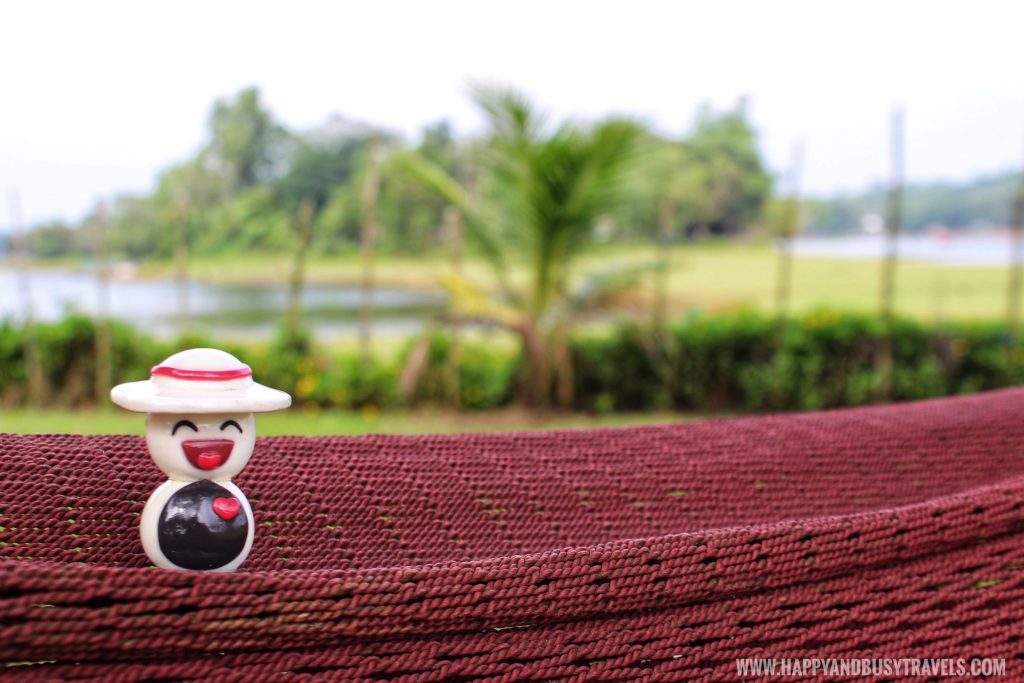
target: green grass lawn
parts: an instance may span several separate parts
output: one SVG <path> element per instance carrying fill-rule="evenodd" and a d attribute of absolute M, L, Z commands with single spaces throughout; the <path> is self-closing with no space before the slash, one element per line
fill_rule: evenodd
<path fill-rule="evenodd" d="M 451 411 L 400 411 L 380 413 L 370 410 L 359 412 L 323 411 L 312 413 L 289 411 L 257 416 L 259 435 L 353 435 L 373 433 L 455 433 L 459 432 L 527 430 L 652 424 L 686 420 L 694 417 L 668 413 L 640 414 L 618 414 L 605 416 L 571 415 L 538 416 L 521 410 L 509 409 L 482 413 L 463 413 Z M 22 433 L 143 434 L 144 416 L 112 409 L 108 411 L 88 410 L 84 411 L 20 409 L 10 410 L 0 409 L 0 433 Z"/>
<path fill-rule="evenodd" d="M 674 311 L 731 309 L 744 306 L 767 311 L 773 311 L 777 254 L 769 244 L 732 241 L 677 245 L 671 251 L 670 300 Z M 896 308 L 899 313 L 925 321 L 999 319 L 1004 313 L 1008 268 L 991 267 L 955 267 L 907 262 L 900 264 L 896 287 Z M 794 262 L 791 310 L 798 312 L 822 307 L 870 313 L 878 309 L 879 266 L 878 262 L 805 258 Z M 198 256 L 190 264 L 194 275 L 203 280 L 222 283 L 283 282 L 290 268 L 288 255 L 241 255 L 215 259 Z M 437 275 L 447 267 L 443 253 L 415 256 L 380 256 L 375 267 L 380 286 L 440 290 Z M 600 245 L 579 260 L 577 275 L 616 263 L 653 262 L 660 254 L 657 247 L 637 245 Z M 329 257 L 317 256 L 309 260 L 309 281 L 353 285 L 359 283 L 360 271 L 357 253 Z M 468 258 L 465 274 L 483 284 L 494 283 L 488 268 L 480 259 Z M 636 306 L 648 306 L 654 288 L 649 284 L 639 287 L 629 300 Z M 173 272 L 169 263 L 152 263 L 142 266 L 142 275 L 165 276 Z M 513 260 L 511 279 L 520 281 L 528 275 L 524 265 Z"/>
<path fill-rule="evenodd" d="M 712 247 L 680 248 L 675 252 L 671 288 L 675 307 L 726 308 L 743 305 L 766 311 L 774 311 L 777 253 L 767 246 L 748 246 L 732 244 L 716 249 Z M 896 279 L 895 307 L 898 313 L 925 321 L 952 319 L 963 320 L 998 320 L 1005 314 L 1008 268 L 945 266 L 908 262 L 900 264 Z M 878 311 L 880 263 L 866 261 L 814 259 L 808 258 L 794 261 L 791 306 L 796 312 L 825 307 L 840 310 L 872 313 Z"/>

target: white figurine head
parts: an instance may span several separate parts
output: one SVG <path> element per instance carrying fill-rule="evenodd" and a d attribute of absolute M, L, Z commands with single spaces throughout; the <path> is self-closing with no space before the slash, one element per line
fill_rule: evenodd
<path fill-rule="evenodd" d="M 151 413 L 147 415 L 145 436 L 148 449 L 155 463 L 170 479 L 183 480 L 212 479 L 217 480 L 229 479 L 240 472 L 249 461 L 255 445 L 255 419 L 253 413 L 203 413 L 193 414 Z"/>
<path fill-rule="evenodd" d="M 251 456 L 255 442 L 255 421 L 253 413 L 276 410 L 290 406 L 290 395 L 255 383 L 250 368 L 230 354 L 214 349 L 199 348 L 179 352 L 153 368 L 149 380 L 118 385 L 111 390 L 111 398 L 117 404 L 129 410 L 148 413 L 146 427 L 146 442 L 154 461 L 170 478 L 184 480 L 207 479 L 225 480 L 241 471 Z"/>

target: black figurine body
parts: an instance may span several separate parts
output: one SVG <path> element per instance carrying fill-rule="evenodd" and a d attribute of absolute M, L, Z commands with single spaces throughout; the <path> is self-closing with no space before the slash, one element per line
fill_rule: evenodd
<path fill-rule="evenodd" d="M 247 512 L 231 491 L 210 480 L 200 480 L 184 485 L 172 494 L 165 505 L 159 519 L 157 533 L 160 548 L 166 558 L 177 566 L 188 569 L 207 570 L 223 567 L 235 559 L 244 549 L 251 521 Z"/>

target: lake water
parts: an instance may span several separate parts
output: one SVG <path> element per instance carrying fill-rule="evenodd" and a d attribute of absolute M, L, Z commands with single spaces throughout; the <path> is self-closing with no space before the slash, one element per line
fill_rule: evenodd
<path fill-rule="evenodd" d="M 256 285 L 236 286 L 207 284 L 193 281 L 188 284 L 189 309 L 194 329 L 204 330 L 216 335 L 233 337 L 268 336 L 282 318 L 287 304 L 285 287 Z M 110 280 L 109 301 L 111 316 L 126 321 L 157 336 L 174 336 L 178 331 L 178 284 L 170 279 Z M 98 308 L 98 291 L 95 275 L 91 271 L 35 270 L 31 274 L 31 291 L 35 315 L 38 320 L 58 320 L 71 310 L 95 315 Z M 310 285 L 303 292 L 303 317 L 319 336 L 350 336 L 356 333 L 362 294 L 357 287 Z M 419 330 L 444 306 L 444 296 L 437 294 L 378 288 L 374 294 L 375 310 L 373 329 L 375 334 L 410 334 Z M 16 271 L 0 267 L 0 318 L 21 317 L 24 309 L 22 293 Z"/>
<path fill-rule="evenodd" d="M 241 286 L 190 282 L 187 289 L 193 327 L 224 338 L 267 337 L 283 317 L 287 299 L 284 286 L 245 285 Z M 900 259 L 951 266 L 1005 267 L 1010 261 L 1011 245 L 1008 233 L 960 234 L 902 235 L 898 247 Z M 178 283 L 169 279 L 117 279 L 110 281 L 110 309 L 113 317 L 129 322 L 153 335 L 170 337 L 178 333 Z M 70 310 L 96 314 L 98 295 L 94 273 L 86 269 L 80 271 L 62 270 L 35 270 L 30 278 L 36 318 L 49 321 L 60 319 Z M 320 338 L 353 337 L 357 332 L 361 294 L 357 287 L 309 285 L 303 295 L 304 318 Z M 376 289 L 373 329 L 374 335 L 411 335 L 422 329 L 444 307 L 443 295 L 395 289 Z M 874 260 L 881 258 L 885 250 L 884 235 L 860 235 L 833 237 L 804 235 L 794 240 L 793 247 L 796 257 Z M 0 264 L 0 319 L 23 315 L 23 303 L 16 272 Z"/>
<path fill-rule="evenodd" d="M 1010 262 L 1012 247 L 1009 233 L 978 233 L 961 235 L 941 233 L 902 235 L 898 241 L 898 253 L 901 260 L 921 262 L 952 266 L 977 266 L 1006 267 Z M 885 236 L 880 234 L 859 234 L 843 236 L 802 236 L 794 239 L 793 252 L 796 257 L 809 257 L 866 260 L 878 260 L 885 254 Z"/>

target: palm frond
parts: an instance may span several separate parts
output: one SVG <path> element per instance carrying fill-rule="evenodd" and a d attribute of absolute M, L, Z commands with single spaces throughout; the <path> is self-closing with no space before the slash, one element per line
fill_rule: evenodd
<path fill-rule="evenodd" d="M 492 137 L 498 141 L 516 145 L 536 139 L 544 125 L 546 117 L 538 112 L 526 96 L 516 90 L 489 85 L 477 84 L 470 87 L 472 98 L 487 117 Z"/>
<path fill-rule="evenodd" d="M 620 202 L 627 168 L 633 162 L 641 135 L 640 127 L 627 120 L 611 120 L 586 132 L 567 124 L 534 148 L 528 163 L 527 181 L 523 184 L 524 204 L 528 208 L 526 224 L 532 243 L 531 248 L 536 260 L 534 270 L 536 279 L 534 297 L 536 311 L 542 310 L 553 297 L 564 290 L 568 277 L 568 266 L 573 256 L 586 244 L 597 221 Z"/>
<path fill-rule="evenodd" d="M 511 329 L 522 319 L 517 308 L 496 297 L 491 293 L 463 276 L 449 272 L 441 275 L 440 280 L 448 295 L 450 307 L 459 317 L 492 322 Z"/>
<path fill-rule="evenodd" d="M 464 220 L 468 236 L 475 242 L 494 269 L 503 291 L 508 297 L 517 298 L 508 283 L 507 274 L 507 265 L 504 246 L 483 211 L 474 204 L 467 191 L 445 169 L 414 151 L 396 156 L 394 162 L 400 168 L 437 193 L 459 211 Z"/>

